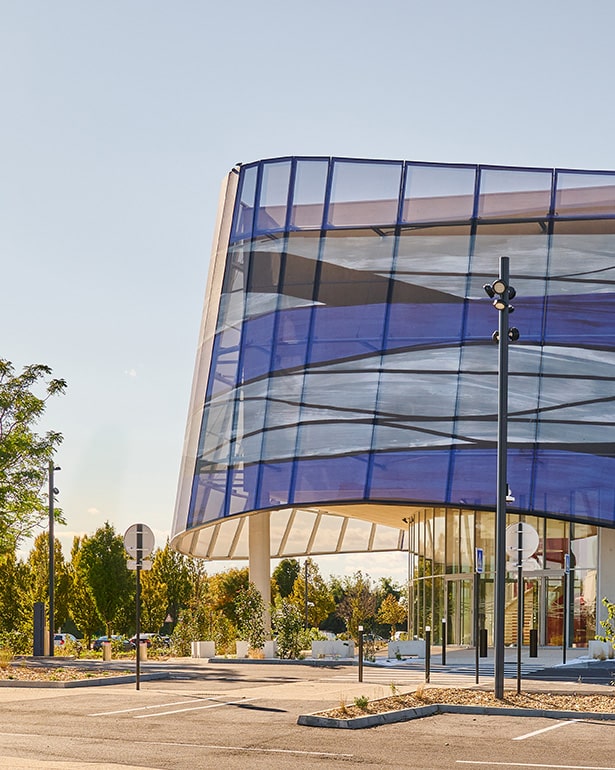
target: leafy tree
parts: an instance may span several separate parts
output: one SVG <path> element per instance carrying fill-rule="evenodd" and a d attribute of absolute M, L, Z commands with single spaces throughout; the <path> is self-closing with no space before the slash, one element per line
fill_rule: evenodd
<path fill-rule="evenodd" d="M 308 571 L 308 589 L 307 593 L 308 607 L 308 626 L 317 627 L 334 611 L 335 605 L 332 593 L 320 573 L 317 563 L 308 557 L 307 561 Z M 303 569 L 294 582 L 293 590 L 290 599 L 302 612 L 305 618 L 305 577 Z"/>
<path fill-rule="evenodd" d="M 71 583 L 69 598 L 69 607 L 71 616 L 77 627 L 83 635 L 86 646 L 90 649 L 92 637 L 99 631 L 103 623 L 98 612 L 97 607 L 84 576 L 84 571 L 80 567 L 82 538 L 75 537 L 71 551 L 71 561 L 68 571 Z"/>
<path fill-rule="evenodd" d="M 377 597 L 372 588 L 371 581 L 368 576 L 364 576 L 361 571 L 356 571 L 353 576 L 345 577 L 343 581 L 344 596 L 337 609 L 338 614 L 345 620 L 348 632 L 354 640 L 358 640 L 358 625 L 363 624 L 368 629 L 373 623 L 377 605 Z"/>
<path fill-rule="evenodd" d="M 15 630 L 21 629 L 26 625 L 29 629 L 31 625 L 28 616 L 28 608 L 31 609 L 30 590 L 31 575 L 30 571 L 22 561 L 18 561 L 14 552 L 0 554 L 0 633 L 9 633 Z"/>
<path fill-rule="evenodd" d="M 265 641 L 265 633 L 264 618 L 265 606 L 261 593 L 253 583 L 249 582 L 247 589 L 238 593 L 235 600 L 236 614 L 238 621 L 237 629 L 241 639 L 247 640 L 251 649 L 262 649 Z"/>
<path fill-rule="evenodd" d="M 132 593 L 133 576 L 127 568 L 123 538 L 117 534 L 110 523 L 106 522 L 93 536 L 85 536 L 82 542 L 79 567 L 99 614 L 105 625 L 107 635 L 111 636 L 116 618 L 129 601 Z"/>
<path fill-rule="evenodd" d="M 293 558 L 286 558 L 279 563 L 273 571 L 272 576 L 275 587 L 275 592 L 283 599 L 291 595 L 293 591 L 294 583 L 300 572 L 300 564 L 298 560 Z"/>
<path fill-rule="evenodd" d="M 141 596 L 140 609 L 142 626 L 152 632 L 157 633 L 161 628 L 167 615 L 167 585 L 163 580 L 160 573 L 160 562 L 154 557 L 151 570 L 141 572 L 140 576 L 141 588 Z"/>
<path fill-rule="evenodd" d="M 388 594 L 382 603 L 377 614 L 378 622 L 390 625 L 390 635 L 392 639 L 395 633 L 397 624 L 401 623 L 406 619 L 407 615 L 406 609 L 393 594 Z"/>
<path fill-rule="evenodd" d="M 200 563 L 195 561 L 192 586 L 192 593 L 189 599 L 187 608 L 181 611 L 172 636 L 172 647 L 175 653 L 183 656 L 190 655 L 191 641 L 214 641 L 218 653 L 230 653 L 236 637 L 236 629 L 231 622 L 221 610 L 214 609 L 212 589 L 212 579 L 207 576 Z"/>
<path fill-rule="evenodd" d="M 275 631 L 278 649 L 279 658 L 297 658 L 302 648 L 302 635 L 304 622 L 303 615 L 296 605 L 287 599 L 278 597 L 272 607 L 271 613 L 273 629 Z"/>
<path fill-rule="evenodd" d="M 167 606 L 165 617 L 170 617 L 171 629 L 177 623 L 181 610 L 188 606 L 195 578 L 195 561 L 171 549 L 168 538 L 164 548 L 157 550 L 153 562 L 153 568 L 158 571 L 159 579 L 167 586 Z"/>
<path fill-rule="evenodd" d="M 47 495 L 42 490 L 55 449 L 62 441 L 61 433 L 51 432 L 40 435 L 34 432 L 34 427 L 44 413 L 47 401 L 51 396 L 63 393 L 67 383 L 61 379 L 49 379 L 52 369 L 42 364 L 27 365 L 20 374 L 16 374 L 12 362 L 0 358 L 0 551 L 11 552 L 42 523 L 48 515 Z M 60 510 L 56 508 L 55 515 L 58 523 L 64 523 Z M 43 390 L 40 395 L 35 394 L 37 390 Z"/>
<path fill-rule="evenodd" d="M 236 597 L 240 594 L 248 589 L 249 579 L 249 573 L 247 568 L 232 568 L 224 572 L 211 576 L 210 581 L 212 608 L 215 611 L 221 611 L 236 628 L 239 623 L 237 613 Z"/>
<path fill-rule="evenodd" d="M 47 602 L 49 595 L 49 537 L 47 532 L 42 532 L 36 538 L 27 559 L 26 563 L 31 573 L 31 608 L 34 602 Z M 70 616 L 69 607 L 70 579 L 60 541 L 54 538 L 54 632 L 63 626 Z"/>

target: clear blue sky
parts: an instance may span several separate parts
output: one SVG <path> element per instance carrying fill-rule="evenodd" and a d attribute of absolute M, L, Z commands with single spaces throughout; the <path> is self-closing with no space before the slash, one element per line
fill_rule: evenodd
<path fill-rule="evenodd" d="M 235 162 L 291 154 L 307 154 L 576 168 L 615 169 L 613 97 L 615 5 L 611 0 L 547 0 L 510 3 L 397 0 L 313 0 L 309 3 L 181 0 L 0 0 L 0 257 L 2 261 L 0 355 L 17 365 L 44 361 L 69 382 L 68 394 L 51 405 L 44 425 L 64 432 L 56 481 L 68 526 L 57 529 L 66 552 L 74 533 L 90 533 L 108 519 L 120 533 L 137 520 L 149 524 L 162 544 L 171 524 L 188 401 L 220 182 Z M 363 556 L 322 564 L 325 572 L 366 567 Z M 372 575 L 393 571 L 389 558 L 374 558 Z"/>

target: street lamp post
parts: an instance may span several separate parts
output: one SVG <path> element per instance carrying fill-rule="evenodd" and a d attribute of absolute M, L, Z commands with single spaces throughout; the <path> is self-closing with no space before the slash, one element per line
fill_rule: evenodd
<path fill-rule="evenodd" d="M 54 494 L 59 493 L 54 484 L 54 471 L 61 469 L 50 459 L 48 469 L 48 507 L 49 521 L 48 526 L 49 530 L 48 534 L 49 558 L 48 609 L 49 633 L 49 655 L 54 656 L 54 639 L 55 635 L 54 622 L 54 593 L 55 571 L 55 547 L 54 524 Z"/>
<path fill-rule="evenodd" d="M 509 283 L 509 258 L 502 256 L 500 260 L 500 276 L 491 284 L 485 284 L 484 289 L 488 296 L 493 299 L 493 305 L 499 312 L 498 330 L 491 336 L 498 345 L 498 392 L 496 506 L 494 623 L 494 694 L 497 699 L 504 699 L 504 643 L 505 625 L 506 529 L 506 499 L 508 490 L 507 475 L 507 432 L 508 410 L 508 344 L 519 340 L 519 331 L 514 327 L 509 327 L 509 315 L 514 309 L 509 303 L 517 293 Z"/>

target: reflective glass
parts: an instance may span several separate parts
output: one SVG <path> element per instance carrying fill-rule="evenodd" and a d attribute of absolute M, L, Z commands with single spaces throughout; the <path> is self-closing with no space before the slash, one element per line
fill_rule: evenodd
<path fill-rule="evenodd" d="M 336 160 L 334 164 L 332 185 L 327 224 L 333 226 L 345 226 L 394 224 L 397 220 L 402 164 Z"/>
<path fill-rule="evenodd" d="M 265 231 L 285 228 L 287 210 L 291 164 L 290 160 L 286 161 L 268 162 L 263 164 L 258 208 L 255 226 L 255 231 Z"/>
<path fill-rule="evenodd" d="M 407 167 L 402 216 L 402 222 L 425 222 L 469 220 L 473 214 L 474 202 L 474 193 L 476 168 L 410 164 Z"/>
<path fill-rule="evenodd" d="M 291 218 L 291 226 L 297 228 L 321 228 L 323 224 L 323 216 L 327 177 L 329 165 L 328 160 L 298 160 L 296 166 L 292 213 Z"/>
<path fill-rule="evenodd" d="M 552 173 L 548 171 L 534 170 L 482 168 L 480 174 L 480 183 L 478 216 L 483 218 L 516 217 L 547 217 L 550 209 L 551 199 Z"/>
<path fill-rule="evenodd" d="M 254 216 L 254 212 L 258 166 L 242 167 L 238 193 L 231 237 L 231 241 L 244 237 L 249 237 L 252 231 Z"/>
<path fill-rule="evenodd" d="M 560 217 L 573 216 L 615 216 L 615 173 L 603 173 L 597 174 L 578 172 L 568 172 L 558 171 L 556 179 L 556 192 L 555 215 Z"/>

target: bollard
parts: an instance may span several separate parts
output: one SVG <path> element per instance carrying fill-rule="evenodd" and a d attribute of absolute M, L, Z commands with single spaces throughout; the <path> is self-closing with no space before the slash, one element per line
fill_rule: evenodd
<path fill-rule="evenodd" d="M 534 658 L 538 657 L 538 629 L 530 629 L 529 634 L 529 646 L 530 650 L 529 653 L 529 657 Z"/>
<path fill-rule="evenodd" d="M 140 640 L 140 643 L 138 652 L 140 661 L 147 661 L 148 657 L 148 646 L 147 641 Z"/>
<path fill-rule="evenodd" d="M 479 649 L 480 657 L 488 657 L 488 636 L 487 629 L 480 629 L 479 636 Z"/>
<path fill-rule="evenodd" d="M 446 657 L 447 635 L 447 623 L 445 618 L 442 618 L 441 625 L 441 636 L 442 646 L 441 661 L 442 665 L 446 665 Z"/>
<path fill-rule="evenodd" d="M 430 682 L 430 667 L 431 645 L 431 629 L 428 625 L 425 629 L 425 682 L 428 683 Z"/>
<path fill-rule="evenodd" d="M 103 661 L 106 662 L 111 661 L 112 657 L 112 644 L 109 640 L 102 643 Z"/>
<path fill-rule="evenodd" d="M 362 625 L 358 625 L 358 681 L 361 682 L 363 681 L 363 641 L 364 643 L 363 632 L 364 630 Z"/>

